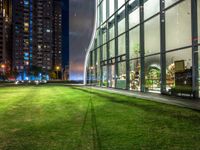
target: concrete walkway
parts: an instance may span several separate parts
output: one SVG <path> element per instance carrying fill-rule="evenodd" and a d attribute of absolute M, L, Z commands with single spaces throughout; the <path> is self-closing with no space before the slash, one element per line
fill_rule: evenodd
<path fill-rule="evenodd" d="M 168 104 L 174 105 L 178 106 L 192 109 L 200 111 L 200 99 L 184 98 L 171 96 L 161 95 L 162 94 L 148 93 L 136 92 L 123 90 L 108 88 L 94 87 L 90 86 L 86 86 L 86 88 L 90 88 L 95 89 L 112 93 L 120 94 L 134 97 L 157 102 Z"/>

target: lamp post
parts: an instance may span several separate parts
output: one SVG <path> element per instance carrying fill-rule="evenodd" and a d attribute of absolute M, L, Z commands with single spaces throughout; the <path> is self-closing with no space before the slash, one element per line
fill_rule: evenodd
<path fill-rule="evenodd" d="M 1 67 L 3 71 L 3 75 L 5 75 L 5 66 L 6 68 L 5 64 L 2 64 Z"/>
<path fill-rule="evenodd" d="M 56 66 L 57 78 L 58 80 L 58 72 L 60 69 L 60 67 L 58 66 Z"/>

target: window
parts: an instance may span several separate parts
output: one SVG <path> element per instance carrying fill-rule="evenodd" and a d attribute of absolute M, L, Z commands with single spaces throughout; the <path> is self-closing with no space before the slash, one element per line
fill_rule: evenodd
<path fill-rule="evenodd" d="M 115 56 L 115 40 L 111 40 L 113 41 L 110 41 L 110 49 L 109 47 L 110 51 L 109 49 L 110 52 L 109 54 L 111 59 L 113 57 Z"/>
<path fill-rule="evenodd" d="M 118 55 L 120 55 L 125 54 L 126 50 L 125 49 L 125 34 L 124 34 L 119 37 L 118 38 Z"/>
<path fill-rule="evenodd" d="M 123 4 L 124 6 L 125 0 L 118 0 L 118 10 Z"/>
<path fill-rule="evenodd" d="M 129 33 L 129 42 L 130 54 L 130 58 L 135 58 L 140 57 L 140 28 L 139 27 L 132 29 Z"/>
<path fill-rule="evenodd" d="M 154 15 L 160 11 L 160 0 L 147 0 L 144 4 L 144 20 L 145 20 L 150 17 Z"/>
<path fill-rule="evenodd" d="M 161 76 L 159 75 L 161 75 L 160 60 L 160 55 L 155 55 L 151 56 L 145 57 L 145 90 L 148 91 L 160 91 L 160 80 Z"/>
<path fill-rule="evenodd" d="M 187 0 L 184 1 L 172 8 L 166 11 L 166 49 L 168 50 L 182 47 L 191 45 L 191 1 Z"/>
<path fill-rule="evenodd" d="M 114 15 L 115 8 L 115 4 L 114 0 L 109 0 L 110 2 L 109 10 L 110 9 L 109 15 L 110 17 L 113 13 Z"/>
<path fill-rule="evenodd" d="M 104 45 L 103 46 L 103 60 L 107 60 L 107 44 L 106 44 Z"/>
<path fill-rule="evenodd" d="M 106 6 L 106 0 L 103 0 L 103 4 L 102 2 L 103 7 L 102 11 L 103 15 L 103 23 L 105 21 L 107 17 L 106 14 L 106 9 L 107 11 Z"/>
<path fill-rule="evenodd" d="M 197 1 L 197 5 L 198 13 L 197 12 L 198 16 L 198 37 L 200 37 L 200 5 L 200 1 Z M 200 38 L 198 40 L 199 44 L 200 42 Z"/>
<path fill-rule="evenodd" d="M 109 30 L 110 37 L 108 38 L 112 39 L 116 36 L 114 35 L 115 33 L 114 29 L 115 31 L 114 24 Z"/>
<path fill-rule="evenodd" d="M 140 65 L 140 59 L 133 59 L 135 60 L 131 60 L 130 63 L 130 90 L 139 91 L 140 91 L 141 82 L 140 79 L 141 66 Z"/>
<path fill-rule="evenodd" d="M 125 32 L 125 19 L 121 20 L 118 24 L 118 33 L 119 35 Z"/>
<path fill-rule="evenodd" d="M 139 14 L 139 10 L 137 7 L 137 9 L 130 13 L 129 18 L 129 28 L 131 28 L 138 24 L 139 24 L 140 20 Z"/>
<path fill-rule="evenodd" d="M 165 6 L 166 8 L 171 5 L 179 1 L 180 0 L 165 0 Z"/>
<path fill-rule="evenodd" d="M 125 89 L 126 87 L 126 63 L 124 62 L 120 62 L 122 63 L 118 63 L 118 68 L 117 79 L 117 83 L 116 87 L 121 89 Z"/>
<path fill-rule="evenodd" d="M 102 86 L 107 86 L 107 66 L 103 66 L 103 71 L 102 82 Z"/>
<path fill-rule="evenodd" d="M 176 88 L 182 88 L 183 86 L 187 87 L 185 86 L 191 87 L 192 85 L 192 64 L 192 52 L 191 47 L 190 49 L 178 50 L 179 51 L 167 52 L 166 55 L 166 88 L 167 92 L 170 92 L 171 89 Z M 182 62 L 184 66 L 181 68 L 175 65 L 175 61 L 176 63 L 177 61 Z M 178 71 L 181 69 L 182 69 L 180 72 Z"/>
<path fill-rule="evenodd" d="M 160 17 L 158 16 L 146 22 L 145 23 L 145 38 L 144 36 L 145 42 L 145 55 L 153 54 L 156 53 L 160 52 L 160 19 L 159 21 Z"/>

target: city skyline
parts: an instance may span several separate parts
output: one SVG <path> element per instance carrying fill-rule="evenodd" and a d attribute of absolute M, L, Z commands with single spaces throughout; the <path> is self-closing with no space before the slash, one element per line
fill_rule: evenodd
<path fill-rule="evenodd" d="M 23 80 L 29 79 L 34 79 L 30 74 L 36 70 L 40 70 L 40 74 L 45 75 L 48 79 L 51 71 L 55 70 L 61 72 L 65 66 L 62 66 L 62 26 L 62 4 L 60 0 L 18 0 L 16 1 L 6 0 L 1 2 L 0 17 L 1 24 L 0 29 L 3 34 L 1 35 L 0 42 L 2 39 L 2 47 L 0 44 L 0 63 L 6 67 L 2 70 L 7 73 L 15 71 L 19 72 L 18 73 L 18 79 Z M 61 78 L 61 75 L 58 76 Z"/>

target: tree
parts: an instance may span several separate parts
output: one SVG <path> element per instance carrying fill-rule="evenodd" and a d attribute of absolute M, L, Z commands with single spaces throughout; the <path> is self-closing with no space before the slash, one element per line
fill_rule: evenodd
<path fill-rule="evenodd" d="M 50 74 L 50 78 L 52 79 L 56 79 L 57 77 L 56 73 L 54 72 L 56 71 L 52 71 Z"/>

